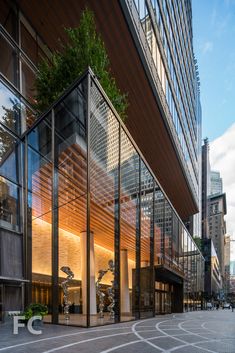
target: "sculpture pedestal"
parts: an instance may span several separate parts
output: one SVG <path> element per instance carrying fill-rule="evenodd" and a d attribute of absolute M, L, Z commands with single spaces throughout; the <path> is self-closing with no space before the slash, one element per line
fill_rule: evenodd
<path fill-rule="evenodd" d="M 121 249 L 120 254 L 120 291 L 121 309 L 121 313 L 124 314 L 129 314 L 130 312 L 130 302 L 129 287 L 129 283 L 128 264 L 128 253 L 127 249 Z"/>

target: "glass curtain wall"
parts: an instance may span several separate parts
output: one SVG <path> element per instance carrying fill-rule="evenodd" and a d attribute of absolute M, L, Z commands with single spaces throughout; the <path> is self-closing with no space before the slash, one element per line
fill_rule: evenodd
<path fill-rule="evenodd" d="M 155 188 L 154 209 L 154 240 L 155 244 L 154 259 L 154 265 L 161 265 L 164 263 L 165 259 L 165 252 L 164 229 L 165 201 L 165 197 L 163 193 L 157 185 L 155 182 Z"/>
<path fill-rule="evenodd" d="M 108 323 L 113 323 L 118 313 L 118 302 L 117 298 L 119 285 L 117 275 L 118 258 L 115 252 L 115 244 L 117 240 L 119 205 L 118 199 L 119 195 L 119 123 L 99 91 L 94 84 L 91 86 L 90 113 L 90 161 L 89 167 L 90 171 L 90 270 L 90 292 L 88 297 L 90 297 L 90 326 Z"/>
<path fill-rule="evenodd" d="M 154 192 L 153 187 L 154 185 L 153 178 L 143 161 L 141 161 L 141 197 L 140 201 L 141 209 L 141 216 L 140 223 L 141 221 L 140 250 L 140 317 L 142 318 L 149 317 L 153 316 L 153 290 L 154 286 L 153 277 L 153 260 L 152 262 L 153 254 L 153 202 Z"/>
<path fill-rule="evenodd" d="M 68 267 L 73 274 L 73 278 L 70 280 L 68 290 L 68 300 L 70 303 L 70 313 L 69 324 L 73 324 L 86 326 L 87 298 L 86 261 L 87 257 L 86 252 L 86 226 L 87 218 L 86 214 L 87 204 L 87 152 L 86 129 L 86 97 L 87 93 L 86 82 L 84 82 L 79 85 L 64 99 L 59 103 L 55 109 L 55 146 L 54 163 L 58 185 L 58 195 L 56 201 L 58 204 L 58 279 L 59 313 L 59 323 L 67 323 L 68 321 L 64 315 L 65 305 L 63 287 L 69 274 Z"/>
<path fill-rule="evenodd" d="M 138 316 L 138 301 L 139 297 L 137 289 L 138 281 L 137 260 L 139 248 L 136 248 L 136 243 L 139 231 L 139 201 L 140 161 L 139 156 L 125 132 L 121 128 L 121 148 L 120 171 L 121 180 L 120 191 L 120 307 L 121 321 L 125 321 L 133 319 Z"/>
<path fill-rule="evenodd" d="M 28 266 L 32 274 L 32 301 L 48 305 L 49 314 L 45 319 L 52 322 L 83 326 L 93 326 L 153 316 L 157 312 L 171 312 L 174 285 L 163 278 L 156 282 L 157 266 L 161 267 L 163 277 L 166 265 L 168 276 L 171 268 L 181 274 L 185 273 L 185 306 L 189 304 L 189 293 L 196 290 L 191 273 L 196 271 L 191 258 L 196 253 L 192 240 L 140 155 L 133 142 L 116 116 L 97 81 L 88 74 L 75 84 L 71 90 L 55 104 L 50 113 L 42 118 L 27 135 L 28 197 L 28 245 L 32 247 L 32 260 L 28 259 Z M 69 302 L 69 314 L 65 314 L 67 302 Z"/>
<path fill-rule="evenodd" d="M 31 278 L 32 284 L 32 303 L 40 303 L 48 306 L 49 315 L 44 319 L 51 322 L 52 306 L 52 195 L 53 189 L 52 180 L 53 174 L 52 151 L 52 140 L 51 115 L 47 115 L 40 124 L 31 131 L 27 138 L 28 150 L 27 148 L 28 183 L 27 187 L 28 191 L 27 231 L 28 231 L 32 248 L 32 262 L 28 264 L 32 272 Z"/>

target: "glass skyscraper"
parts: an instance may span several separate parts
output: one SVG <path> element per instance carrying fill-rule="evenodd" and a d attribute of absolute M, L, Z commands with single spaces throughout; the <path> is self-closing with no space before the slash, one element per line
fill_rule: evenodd
<path fill-rule="evenodd" d="M 67 275 L 60 269 L 67 265 L 75 274 L 69 286 L 70 324 L 89 326 L 148 317 L 158 314 L 196 309 L 200 303 L 203 286 L 204 259 L 191 236 L 194 232 L 193 215 L 199 211 L 199 149 L 201 120 L 198 77 L 192 46 L 191 10 L 190 1 L 104 1 L 98 6 L 96 1 L 71 1 L 67 15 L 62 7 L 45 1 L 43 5 L 35 1 L 29 7 L 29 2 L 1 1 L 0 28 L 0 101 L 0 245 L 1 252 L 0 279 L 0 321 L 8 311 L 21 309 L 31 301 L 48 305 L 49 313 L 45 320 L 64 324 L 62 283 Z M 63 17 L 63 26 L 76 26 L 80 14 L 86 4 L 93 11 L 110 57 L 111 68 L 121 88 L 128 92 L 129 106 L 126 127 L 120 120 L 91 70 L 84 74 L 48 112 L 37 118 L 33 109 L 34 97 L 34 80 L 38 62 L 56 48 L 58 35 L 64 36 L 60 18 Z M 100 295 L 104 300 L 104 318 L 100 313 Z M 98 284 L 100 271 L 106 271 Z M 55 13 L 53 27 L 49 18 Z M 122 49 L 122 56 L 116 54 Z"/>

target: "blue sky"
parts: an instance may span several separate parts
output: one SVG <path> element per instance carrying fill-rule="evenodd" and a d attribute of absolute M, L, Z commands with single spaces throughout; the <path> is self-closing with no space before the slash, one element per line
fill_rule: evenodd
<path fill-rule="evenodd" d="M 202 137 L 208 137 L 210 142 L 222 135 L 235 121 L 235 0 L 192 0 L 193 10 L 194 51 L 198 62 L 201 85 L 201 93 L 202 115 L 203 122 L 202 125 Z"/>

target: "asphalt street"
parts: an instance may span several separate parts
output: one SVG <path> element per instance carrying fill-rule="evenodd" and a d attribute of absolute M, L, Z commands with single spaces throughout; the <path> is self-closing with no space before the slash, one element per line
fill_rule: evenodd
<path fill-rule="evenodd" d="M 13 335 L 12 330 L 12 323 L 4 324 L 0 324 L 0 353 L 51 353 L 55 352 L 64 353 L 99 353 L 106 353 L 110 352 L 117 353 L 140 353 L 165 352 L 186 353 L 219 352 L 224 353 L 231 352 L 235 352 L 235 313 L 230 310 L 215 310 L 211 311 L 202 311 L 179 314 L 175 314 L 160 316 L 151 319 L 135 321 L 113 325 L 102 326 L 88 329 L 44 324 L 41 335 L 33 335 L 24 328 L 19 328 L 19 335 Z"/>

